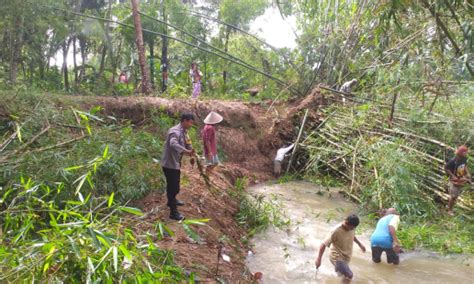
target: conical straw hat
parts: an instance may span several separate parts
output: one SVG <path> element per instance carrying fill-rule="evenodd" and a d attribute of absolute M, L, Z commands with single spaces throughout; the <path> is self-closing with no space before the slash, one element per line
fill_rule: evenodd
<path fill-rule="evenodd" d="M 207 124 L 215 124 L 220 123 L 223 119 L 223 117 L 217 113 L 215 112 L 210 112 L 204 120 L 204 123 Z"/>

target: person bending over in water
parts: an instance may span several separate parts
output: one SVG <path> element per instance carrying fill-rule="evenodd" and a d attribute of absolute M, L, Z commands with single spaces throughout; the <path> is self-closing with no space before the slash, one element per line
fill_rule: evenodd
<path fill-rule="evenodd" d="M 319 249 L 318 255 L 315 263 L 317 270 L 321 265 L 321 260 L 326 248 L 327 247 L 331 246 L 330 257 L 330 261 L 335 267 L 335 271 L 339 274 L 343 276 L 343 283 L 349 283 L 353 277 L 353 273 L 349 267 L 349 263 L 352 256 L 353 246 L 353 242 L 357 243 L 361 250 L 365 253 L 366 249 L 365 247 L 355 236 L 355 229 L 359 224 L 359 219 L 357 215 L 353 214 L 345 218 L 343 222 L 334 227 L 324 240 Z"/>
<path fill-rule="evenodd" d="M 377 263 L 381 263 L 381 256 L 384 251 L 387 257 L 387 262 L 396 265 L 400 262 L 399 258 L 399 254 L 401 249 L 396 233 L 400 220 L 399 214 L 395 208 L 390 208 L 385 211 L 385 216 L 380 219 L 377 224 L 374 232 L 371 237 L 371 242 L 372 258 L 373 262 Z"/>

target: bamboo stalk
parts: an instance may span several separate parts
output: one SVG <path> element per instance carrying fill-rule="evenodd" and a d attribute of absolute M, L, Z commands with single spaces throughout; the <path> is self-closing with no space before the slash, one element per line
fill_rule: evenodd
<path fill-rule="evenodd" d="M 352 165 L 352 176 L 350 188 L 350 192 L 352 195 L 354 183 L 355 177 L 355 170 L 356 160 L 357 150 L 359 145 L 362 140 L 362 137 L 360 137 L 356 144 L 355 148 L 353 152 Z"/>
<path fill-rule="evenodd" d="M 297 139 L 294 145 L 290 159 L 288 165 L 286 173 L 288 173 L 291 166 L 292 161 L 297 147 L 302 134 L 309 110 L 310 109 L 306 109 L 304 117 L 298 134 Z"/>

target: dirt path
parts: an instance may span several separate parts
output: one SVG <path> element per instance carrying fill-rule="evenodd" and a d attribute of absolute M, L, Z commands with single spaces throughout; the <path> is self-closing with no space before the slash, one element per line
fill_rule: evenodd
<path fill-rule="evenodd" d="M 246 178 L 249 185 L 270 179 L 273 165 L 272 159 L 277 149 L 293 140 L 296 135 L 296 127 L 299 123 L 302 110 L 306 108 L 312 109 L 313 120 L 317 121 L 317 108 L 320 103 L 319 92 L 313 92 L 311 95 L 290 105 L 275 105 L 271 110 L 267 109 L 271 102 L 258 104 L 253 104 L 238 102 L 210 100 L 206 101 L 170 100 L 152 97 L 134 97 L 120 98 L 98 97 L 70 97 L 86 107 L 101 105 L 106 113 L 120 119 L 127 119 L 140 126 L 154 112 L 164 112 L 174 117 L 179 117 L 179 113 L 188 112 L 195 114 L 199 129 L 203 126 L 201 122 L 210 111 L 215 111 L 223 115 L 224 120 L 219 127 L 218 146 L 225 153 L 226 159 L 225 163 L 217 169 L 210 178 L 212 187 L 208 188 L 196 168 L 192 168 L 186 159 L 183 163 L 181 189 L 178 198 L 186 203 L 180 210 L 188 219 L 210 218 L 209 225 L 194 227 L 201 238 L 201 242 L 195 242 L 187 236 L 180 223 L 168 220 L 169 211 L 166 205 L 166 195 L 155 190 L 135 204 L 146 213 L 146 217 L 134 226 L 143 236 L 147 233 L 156 234 L 155 222 L 164 222 L 176 235 L 169 237 L 157 242 L 158 247 L 175 251 L 175 261 L 186 269 L 197 273 L 201 281 L 213 283 L 222 280 L 232 283 L 241 282 L 251 282 L 250 275 L 246 271 L 244 262 L 249 247 L 245 240 L 246 231 L 234 220 L 239 208 L 239 202 L 233 193 L 235 183 L 238 178 Z M 230 263 L 217 258 L 220 250 L 230 257 Z"/>

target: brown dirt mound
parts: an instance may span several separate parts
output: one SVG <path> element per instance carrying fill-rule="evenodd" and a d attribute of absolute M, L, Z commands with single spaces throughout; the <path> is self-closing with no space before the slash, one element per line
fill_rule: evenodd
<path fill-rule="evenodd" d="M 295 102 L 291 105 L 277 104 L 268 109 L 271 102 L 259 104 L 211 100 L 206 101 L 172 100 L 151 97 L 115 98 L 100 97 L 92 100 L 88 97 L 73 97 L 86 107 L 101 105 L 108 115 L 129 120 L 136 124 L 142 123 L 155 111 L 165 112 L 176 118 L 183 112 L 190 112 L 196 115 L 198 127 L 202 126 L 201 122 L 210 111 L 216 111 L 225 118 L 218 131 L 218 147 L 222 149 L 227 158 L 225 164 L 217 168 L 210 178 L 212 187 L 208 188 L 196 168 L 192 168 L 188 162 L 184 159 L 182 173 L 181 191 L 178 198 L 186 203 L 180 210 L 188 219 L 210 218 L 209 225 L 194 227 L 202 239 L 198 244 L 190 239 L 178 222 L 170 222 L 166 205 L 166 195 L 155 191 L 135 204 L 147 214 L 134 228 L 142 233 L 156 234 L 154 226 L 157 222 L 164 222 L 176 235 L 156 242 L 159 247 L 175 251 L 175 261 L 187 269 L 197 273 L 202 282 L 215 282 L 219 279 L 232 283 L 241 282 L 251 282 L 251 275 L 245 272 L 245 259 L 249 246 L 242 241 L 246 233 L 240 225 L 236 223 L 235 217 L 240 207 L 233 193 L 236 180 L 245 177 L 251 185 L 271 178 L 272 160 L 278 148 L 293 141 L 296 135 L 295 126 L 301 123 L 302 110 L 309 108 L 313 119 L 317 120 L 317 107 L 320 100 L 318 90 L 307 97 Z M 231 262 L 226 262 L 217 256 L 220 249 L 230 256 Z"/>

